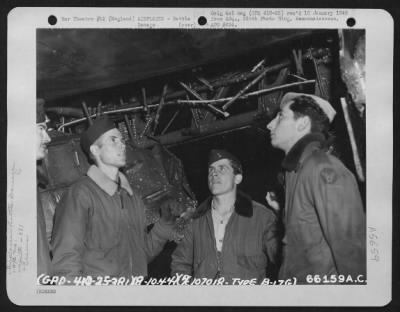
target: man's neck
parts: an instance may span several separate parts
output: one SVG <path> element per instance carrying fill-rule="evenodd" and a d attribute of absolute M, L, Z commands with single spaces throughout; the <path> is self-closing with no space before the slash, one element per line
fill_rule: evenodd
<path fill-rule="evenodd" d="M 109 166 L 108 166 L 104 164 L 97 164 L 97 166 L 100 170 L 101 171 L 114 182 L 118 182 L 118 174 L 119 170 L 117 167 Z"/>
<path fill-rule="evenodd" d="M 226 215 L 233 212 L 236 199 L 236 192 L 230 192 L 230 193 L 213 196 L 212 202 L 212 206 L 217 212 L 219 214 L 222 216 Z"/>

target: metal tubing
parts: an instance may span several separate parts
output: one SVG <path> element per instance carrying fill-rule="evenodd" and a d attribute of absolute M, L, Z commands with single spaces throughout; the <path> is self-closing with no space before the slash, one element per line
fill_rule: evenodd
<path fill-rule="evenodd" d="M 128 133 L 129 136 L 131 140 L 134 140 L 134 136 L 131 128 L 129 123 L 129 119 L 127 115 L 128 114 L 124 114 L 124 119 Z"/>
<path fill-rule="evenodd" d="M 195 91 L 190 88 L 185 84 L 183 82 L 179 82 L 181 86 L 185 88 L 185 90 L 186 90 L 195 97 L 199 100 L 203 100 Z M 206 103 L 207 106 L 215 112 L 222 115 L 226 118 L 229 117 L 229 113 L 228 112 L 224 112 L 218 109 L 212 105 L 208 103 Z"/>
<path fill-rule="evenodd" d="M 346 99 L 342 97 L 343 98 L 340 98 L 341 103 L 344 114 L 346 124 L 350 140 L 351 146 L 353 153 L 353 158 L 355 165 L 356 171 L 360 181 L 364 182 L 365 180 L 364 174 L 359 155 L 357 145 L 355 141 L 355 138 L 348 110 Z"/>
<path fill-rule="evenodd" d="M 85 120 L 86 118 L 89 124 L 90 127 L 93 123 L 93 122 L 90 115 L 89 115 L 87 106 L 85 102 L 84 101 L 80 104 L 82 104 L 83 111 L 85 116 L 87 117 L 82 119 Z"/>

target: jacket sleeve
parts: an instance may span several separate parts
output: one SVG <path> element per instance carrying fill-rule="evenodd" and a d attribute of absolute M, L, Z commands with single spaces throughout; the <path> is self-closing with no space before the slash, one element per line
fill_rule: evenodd
<path fill-rule="evenodd" d="M 172 277 L 177 274 L 184 274 L 192 276 L 193 274 L 194 243 L 193 242 L 193 226 L 191 222 L 187 227 L 184 232 L 184 237 L 180 243 L 177 246 L 175 250 L 172 255 L 171 272 Z"/>
<path fill-rule="evenodd" d="M 144 251 L 147 257 L 147 263 L 151 262 L 162 250 L 167 241 L 173 239 L 173 224 L 164 223 L 162 220 L 157 221 L 149 232 L 146 231 L 146 216 L 145 214 L 146 208 L 142 200 L 136 195 L 134 195 L 134 202 L 135 210 L 137 214 L 137 220 L 139 223 L 137 225 L 140 230 L 140 234 L 143 238 L 143 245 Z"/>
<path fill-rule="evenodd" d="M 81 258 L 82 254 L 90 204 L 90 200 L 81 188 L 72 186 L 65 193 L 56 210 L 52 238 L 52 242 L 53 258 L 52 263 L 53 271 L 51 275 L 64 276 L 70 279 L 77 276 L 82 275 L 82 269 Z"/>
<path fill-rule="evenodd" d="M 51 274 L 51 263 L 50 256 L 49 245 L 46 234 L 46 224 L 39 193 L 37 193 L 37 275 L 44 274 Z"/>
<path fill-rule="evenodd" d="M 168 241 L 173 239 L 173 225 L 164 223 L 160 220 L 156 222 L 150 232 L 145 235 L 145 250 L 148 257 L 148 262 L 152 261 L 162 250 L 164 246 Z"/>
<path fill-rule="evenodd" d="M 366 256 L 365 252 L 366 236 L 366 224 L 361 197 L 359 192 L 357 183 L 354 177 L 347 169 L 330 164 L 319 168 L 313 176 L 312 188 L 315 207 L 321 226 L 323 234 L 331 250 L 332 255 L 339 274 L 352 275 L 353 278 L 360 274 L 366 275 Z"/>
<path fill-rule="evenodd" d="M 264 245 L 264 249 L 268 257 L 268 261 L 276 265 L 278 261 L 277 260 L 279 250 L 278 250 L 280 242 L 277 218 L 275 214 L 271 211 L 266 211 L 268 212 L 265 224 L 266 229 L 264 233 L 264 237 L 263 239 Z"/>

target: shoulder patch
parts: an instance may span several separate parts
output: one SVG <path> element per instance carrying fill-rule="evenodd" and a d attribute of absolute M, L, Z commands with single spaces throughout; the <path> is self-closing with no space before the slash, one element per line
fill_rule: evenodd
<path fill-rule="evenodd" d="M 321 172 L 320 174 L 323 181 L 327 184 L 331 184 L 335 183 L 338 177 L 336 172 L 334 169 L 330 168 L 324 168 Z"/>

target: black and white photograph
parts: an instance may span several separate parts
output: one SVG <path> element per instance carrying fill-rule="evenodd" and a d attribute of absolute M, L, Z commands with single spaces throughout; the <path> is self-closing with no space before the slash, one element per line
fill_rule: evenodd
<path fill-rule="evenodd" d="M 377 138 L 390 131 L 391 123 L 381 124 L 387 113 L 376 114 L 376 100 L 369 94 L 380 92 L 370 82 L 375 58 L 366 47 L 377 44 L 368 41 L 369 26 L 355 27 L 364 13 L 333 10 L 220 10 L 192 9 L 187 15 L 161 14 L 114 13 L 48 14 L 48 19 L 34 27 L 33 53 L 29 53 L 34 83 L 29 93 L 30 124 L 36 111 L 36 135 L 29 126 L 30 138 L 22 150 L 32 158 L 34 144 L 37 166 L 31 166 L 31 205 L 18 212 L 17 183 L 24 171 L 16 161 L 9 163 L 7 279 L 29 276 L 31 287 L 43 299 L 79 289 L 100 297 L 110 288 L 116 297 L 131 290 L 152 304 L 164 303 L 175 290 L 187 295 L 185 305 L 208 305 L 219 301 L 195 298 L 209 291 L 220 291 L 233 297 L 221 303 L 236 304 L 238 294 L 250 291 L 280 293 L 280 301 L 284 303 L 286 290 L 301 296 L 311 291 L 326 293 L 334 289 L 349 295 L 347 303 L 358 305 L 354 298 L 365 296 L 369 287 L 377 287 L 377 268 L 390 263 L 385 237 L 390 215 L 390 202 L 381 204 L 381 219 L 376 217 L 377 204 L 384 194 L 374 185 L 376 199 L 371 198 L 371 183 L 390 186 L 386 169 L 369 161 L 376 156 L 367 147 L 373 123 Z M 338 24 L 338 16 L 345 21 L 340 27 L 303 27 L 302 21 L 323 21 Z M 245 19 L 259 22 L 259 27 L 242 27 Z M 270 305 L 267 298 L 259 298 L 250 305 Z M 180 27 L 156 27 L 166 21 L 176 22 Z M 153 288 L 166 295 L 152 299 Z M 265 25 L 272 19 L 279 21 L 272 28 Z M 392 147 L 381 141 L 381 150 Z M 196 27 L 189 27 L 195 15 Z M 121 304 L 133 304 L 126 297 Z M 370 121 L 378 117 L 380 126 Z M 135 22 L 138 27 L 126 27 Z"/>

